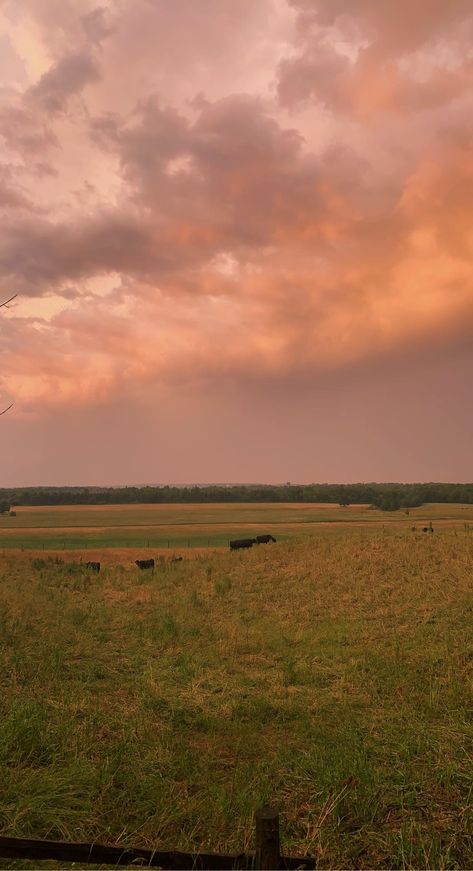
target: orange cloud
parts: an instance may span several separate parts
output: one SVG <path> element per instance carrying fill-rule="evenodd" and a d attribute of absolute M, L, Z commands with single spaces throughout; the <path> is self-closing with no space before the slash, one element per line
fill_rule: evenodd
<path fill-rule="evenodd" d="M 264 58 L 260 80 L 278 77 L 278 94 L 228 92 L 220 99 L 181 97 L 182 69 L 175 63 L 180 85 L 168 95 L 134 89 L 135 108 L 129 111 L 130 90 L 113 111 L 103 111 L 118 46 L 124 67 L 136 56 L 125 22 L 140 32 L 154 12 L 140 2 L 141 13 L 117 10 L 109 23 L 87 3 L 65 5 L 57 29 L 48 37 L 46 3 L 36 7 L 53 60 L 36 85 L 5 96 L 4 116 L 10 119 L 1 186 L 0 284 L 6 292 L 20 292 L 22 304 L 2 318 L 2 388 L 28 407 L 84 404 L 179 385 L 311 377 L 404 352 L 408 348 L 459 339 L 473 317 L 473 289 L 471 281 L 473 174 L 469 132 L 470 69 L 465 50 L 471 15 L 466 4 L 421 3 L 399 24 L 385 3 L 293 1 L 299 27 L 267 52 L 256 12 L 253 50 Z M 209 0 L 196 12 L 208 67 L 215 75 L 222 60 L 220 46 L 205 37 L 206 16 L 218 8 Z M 218 5 L 220 27 L 227 47 L 232 25 L 231 4 Z M 316 132 L 320 102 L 331 138 L 321 146 Z M 140 69 L 154 70 L 156 56 L 144 38 Z M 447 44 L 440 66 L 431 51 L 442 35 Z M 311 125 L 300 106 L 307 99 L 315 106 Z M 71 160 L 67 147 L 76 132 L 78 160 Z M 51 164 L 51 177 L 34 169 L 39 162 Z M 172 77 L 173 57 L 166 53 L 166 77 Z M 66 52 L 58 33 L 70 33 L 71 43 Z M 446 63 L 460 45 L 459 63 Z M 177 22 L 168 9 L 170 34 Z"/>

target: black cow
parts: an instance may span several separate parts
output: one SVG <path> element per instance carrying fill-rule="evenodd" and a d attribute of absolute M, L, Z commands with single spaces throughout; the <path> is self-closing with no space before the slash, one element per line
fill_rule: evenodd
<path fill-rule="evenodd" d="M 247 539 L 233 540 L 229 542 L 230 548 L 231 550 L 235 549 L 248 548 L 252 548 L 253 544 L 257 543 L 256 539 L 252 538 Z"/>
<path fill-rule="evenodd" d="M 100 572 L 100 568 L 101 566 L 100 562 L 90 561 L 85 563 L 85 568 L 87 568 L 92 570 L 96 572 Z"/>
<path fill-rule="evenodd" d="M 268 534 L 263 534 L 265 535 L 260 535 L 256 536 L 256 541 L 258 544 L 263 543 L 276 542 L 276 540 L 272 535 Z"/>
<path fill-rule="evenodd" d="M 175 563 L 183 560 L 183 557 L 181 556 L 174 556 L 176 557 L 172 557 L 170 561 L 171 563 Z"/>
<path fill-rule="evenodd" d="M 153 558 L 149 558 L 151 559 L 141 560 L 137 560 L 135 561 L 135 565 L 140 569 L 146 569 L 150 568 L 154 569 L 155 565 L 155 562 Z"/>

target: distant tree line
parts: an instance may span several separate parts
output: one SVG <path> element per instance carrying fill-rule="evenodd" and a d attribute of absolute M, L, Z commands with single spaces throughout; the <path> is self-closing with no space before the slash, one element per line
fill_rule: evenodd
<path fill-rule="evenodd" d="M 295 485 L 290 483 L 282 485 L 217 485 L 180 487 L 176 486 L 110 487 L 43 487 L 7 488 L 0 489 L 0 510 L 7 511 L 14 506 L 85 504 L 90 505 L 152 503 L 210 503 L 283 502 L 332 503 L 346 506 L 356 504 L 368 504 L 386 511 L 411 508 L 427 503 L 473 503 L 473 484 L 426 483 L 422 484 L 371 483 L 367 484 L 321 484 Z"/>

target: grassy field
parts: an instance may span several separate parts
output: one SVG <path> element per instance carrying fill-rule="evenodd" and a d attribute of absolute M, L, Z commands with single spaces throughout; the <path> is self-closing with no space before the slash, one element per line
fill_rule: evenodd
<path fill-rule="evenodd" d="M 54 550 L 66 549 L 144 547 L 161 548 L 228 547 L 228 539 L 271 531 L 281 540 L 310 535 L 323 525 L 347 527 L 372 526 L 410 530 L 413 525 L 422 526 L 431 522 L 440 527 L 453 526 L 462 529 L 467 525 L 473 526 L 473 505 L 430 504 L 410 511 L 384 512 L 365 506 L 341 507 L 337 505 L 301 504 L 251 504 L 173 505 L 137 505 L 18 507 L 15 516 L 0 515 L 0 547 Z"/>
<path fill-rule="evenodd" d="M 181 563 L 171 564 L 164 555 L 160 568 L 147 574 L 125 566 L 131 562 L 123 550 L 122 566 L 116 553 L 99 576 L 89 577 L 80 567 L 7 549 L 0 559 L 0 827 L 2 834 L 221 851 L 252 848 L 252 812 L 267 801 L 281 809 L 284 852 L 315 854 L 320 868 L 467 868 L 473 866 L 472 703 L 473 657 L 472 534 L 463 528 L 438 528 L 432 536 L 397 528 L 320 526 L 315 533 L 242 552 L 192 552 Z"/>

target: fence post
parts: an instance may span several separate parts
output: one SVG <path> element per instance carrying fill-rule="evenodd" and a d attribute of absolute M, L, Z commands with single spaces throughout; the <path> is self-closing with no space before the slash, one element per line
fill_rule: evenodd
<path fill-rule="evenodd" d="M 279 812 L 274 808 L 266 806 L 255 812 L 256 843 L 255 868 L 259 871 L 273 871 L 280 868 L 281 861 L 280 850 L 279 821 Z"/>

